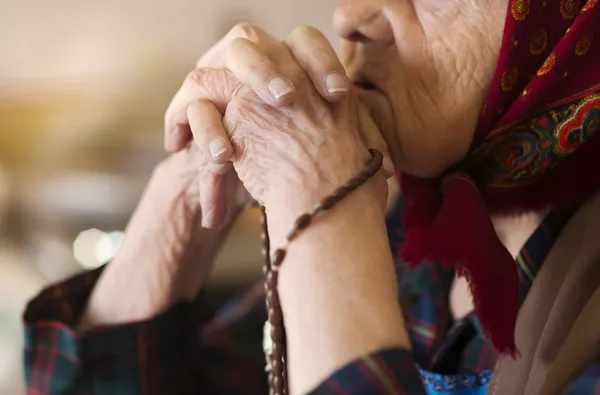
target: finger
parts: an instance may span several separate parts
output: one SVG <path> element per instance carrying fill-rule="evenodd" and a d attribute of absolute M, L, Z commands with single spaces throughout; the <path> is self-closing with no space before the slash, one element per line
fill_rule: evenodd
<path fill-rule="evenodd" d="M 260 28 L 249 23 L 238 23 L 196 62 L 196 68 L 224 68 L 226 67 L 224 54 L 227 46 L 232 41 L 238 38 L 246 39 L 254 43 L 268 54 L 268 49 L 281 45 L 279 41 Z"/>
<path fill-rule="evenodd" d="M 388 150 L 387 144 L 378 127 L 375 123 L 367 107 L 363 105 L 359 105 L 359 122 L 360 126 L 359 129 L 363 142 L 367 147 L 376 149 L 382 153 L 384 158 L 383 160 L 382 169 L 383 173 L 387 179 L 394 177 L 395 169 Z"/>
<path fill-rule="evenodd" d="M 238 38 L 231 41 L 227 46 L 225 56 L 227 67 L 240 82 L 247 85 L 265 102 L 274 106 L 288 105 L 292 103 L 295 90 L 293 83 L 283 75 L 273 61 L 256 44 L 249 40 L 242 38 Z"/>
<path fill-rule="evenodd" d="M 199 178 L 200 203 L 202 215 L 201 226 L 207 229 L 216 229 L 223 221 L 227 211 L 227 206 L 226 189 L 224 183 L 225 177 L 207 170 L 204 170 Z"/>
<path fill-rule="evenodd" d="M 164 145 L 167 150 L 171 152 L 176 152 L 181 150 L 188 145 L 192 137 L 187 112 L 189 104 L 199 99 L 211 101 L 219 111 L 224 112 L 226 107 L 229 102 L 237 93 L 242 86 L 227 70 L 219 69 L 196 69 L 189 73 L 179 90 L 172 100 L 165 114 L 165 126 Z"/>
<path fill-rule="evenodd" d="M 222 115 L 216 107 L 209 101 L 200 99 L 192 102 L 187 109 L 187 116 L 194 142 L 205 158 L 212 164 L 222 165 L 228 162 L 231 158 L 233 154 L 233 148 L 230 142 L 222 122 Z M 213 166 L 213 169 L 221 169 L 221 166 Z M 222 171 L 212 171 L 219 174 Z"/>
<path fill-rule="evenodd" d="M 285 42 L 299 65 L 309 76 L 317 89 L 323 98 L 331 102 L 337 102 L 343 99 L 346 95 L 348 91 L 348 83 L 344 68 L 341 63 L 335 51 L 325 36 L 315 28 L 306 26 L 295 29 L 285 41 Z"/>
<path fill-rule="evenodd" d="M 197 67 L 228 68 L 233 64 L 241 65 L 245 70 L 236 73 L 236 77 L 251 87 L 262 100 L 274 106 L 288 105 L 293 102 L 295 91 L 281 94 L 288 91 L 290 80 L 285 77 L 302 71 L 287 47 L 281 42 L 261 29 L 249 23 L 240 23 L 235 26 L 197 62 Z M 254 49 L 261 54 L 257 57 L 268 62 L 268 66 L 277 65 L 276 71 L 260 73 L 262 67 L 254 68 L 254 64 L 261 62 L 245 64 L 244 52 L 236 53 L 239 39 L 249 41 L 254 45 Z M 251 78 L 246 77 L 245 74 L 250 74 Z"/>

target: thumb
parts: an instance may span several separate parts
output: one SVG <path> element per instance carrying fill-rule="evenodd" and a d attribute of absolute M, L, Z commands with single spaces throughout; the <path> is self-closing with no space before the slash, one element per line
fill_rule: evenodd
<path fill-rule="evenodd" d="M 395 170 L 388 148 L 387 144 L 381 132 L 372 117 L 367 107 L 363 104 L 359 103 L 358 115 L 359 121 L 359 128 L 362 141 L 368 148 L 372 148 L 379 151 L 383 154 L 384 160 L 383 158 L 382 170 L 387 180 L 394 175 Z"/>

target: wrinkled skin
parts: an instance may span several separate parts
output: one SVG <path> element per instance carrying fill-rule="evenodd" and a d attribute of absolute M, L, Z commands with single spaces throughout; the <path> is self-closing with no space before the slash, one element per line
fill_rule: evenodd
<path fill-rule="evenodd" d="M 397 168 L 421 176 L 435 176 L 460 159 L 467 153 L 479 115 L 493 77 L 502 39 L 507 0 L 487 0 L 483 1 L 465 0 L 343 0 L 337 9 L 334 20 L 338 32 L 341 36 L 355 41 L 343 41 L 341 55 L 343 64 L 347 67 L 350 78 L 359 81 L 368 81 L 389 99 L 389 109 L 379 103 L 371 105 L 384 131 Z"/>

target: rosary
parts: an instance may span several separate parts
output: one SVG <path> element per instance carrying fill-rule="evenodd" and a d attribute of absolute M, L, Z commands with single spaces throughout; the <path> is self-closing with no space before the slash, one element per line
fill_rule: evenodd
<path fill-rule="evenodd" d="M 279 269 L 286 255 L 287 247 L 297 236 L 300 232 L 308 227 L 314 217 L 330 209 L 336 204 L 378 172 L 382 164 L 383 156 L 378 150 L 370 149 L 371 158 L 364 169 L 356 176 L 337 189 L 329 196 L 324 199 L 309 213 L 302 214 L 296 221 L 292 230 L 287 236 L 287 242 L 285 246 L 276 250 L 271 257 L 270 250 L 270 242 L 265 208 L 261 205 L 261 228 L 264 260 L 263 271 L 265 282 L 267 317 L 264 328 L 263 339 L 263 348 L 266 360 L 266 369 L 270 391 L 270 395 L 289 395 L 288 387 L 286 349 L 283 317 L 277 288 Z"/>

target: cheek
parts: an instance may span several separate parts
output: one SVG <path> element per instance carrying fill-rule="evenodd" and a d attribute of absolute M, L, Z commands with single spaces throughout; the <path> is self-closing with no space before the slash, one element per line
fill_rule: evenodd
<path fill-rule="evenodd" d="M 411 174 L 427 178 L 439 176 L 450 166 L 464 158 L 468 151 L 475 126 L 476 117 L 468 121 L 466 116 L 448 115 L 440 111 L 439 103 L 433 102 L 429 96 L 423 92 L 399 87 L 390 96 L 394 114 L 396 149 L 393 154 L 396 168 Z"/>

